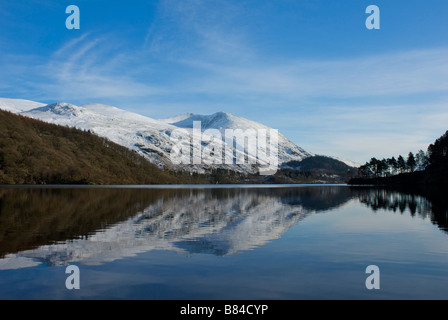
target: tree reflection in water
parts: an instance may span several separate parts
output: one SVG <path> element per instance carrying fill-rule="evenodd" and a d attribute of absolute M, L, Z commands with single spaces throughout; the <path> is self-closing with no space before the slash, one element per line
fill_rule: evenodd
<path fill-rule="evenodd" d="M 443 231 L 448 232 L 448 203 L 447 198 L 442 189 L 406 190 L 398 190 L 383 188 L 371 188 L 353 187 L 352 190 L 357 193 L 360 202 L 368 206 L 374 211 L 382 209 L 400 213 L 403 214 L 407 212 L 412 216 L 418 216 L 424 219 L 428 218 Z"/>
<path fill-rule="evenodd" d="M 0 260 L 9 254 L 17 254 L 16 258 L 31 259 L 53 265 L 62 265 L 72 260 L 102 262 L 156 249 L 169 250 L 184 253 L 204 253 L 216 255 L 230 255 L 249 250 L 278 238 L 293 226 L 313 214 L 338 208 L 350 201 L 358 201 L 375 211 L 386 210 L 429 219 L 441 229 L 448 233 L 447 203 L 441 192 L 427 190 L 416 192 L 364 187 L 332 186 L 317 186 L 275 187 L 266 186 L 257 188 L 236 187 L 218 188 L 113 188 L 0 188 Z"/>

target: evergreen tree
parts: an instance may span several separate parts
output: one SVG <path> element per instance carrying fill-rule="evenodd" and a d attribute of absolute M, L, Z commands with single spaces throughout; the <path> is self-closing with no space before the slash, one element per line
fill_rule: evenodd
<path fill-rule="evenodd" d="M 378 177 L 380 173 L 380 161 L 374 157 L 370 159 L 369 165 L 370 167 L 375 176 Z"/>
<path fill-rule="evenodd" d="M 406 171 L 407 169 L 406 161 L 404 159 L 400 154 L 397 159 L 398 171 L 399 169 L 400 173 L 402 173 Z"/>
<path fill-rule="evenodd" d="M 358 175 L 362 177 L 370 177 L 372 172 L 371 172 L 370 168 L 369 163 L 366 163 L 358 168 Z"/>
<path fill-rule="evenodd" d="M 398 169 L 398 163 L 394 156 L 391 158 L 387 159 L 388 164 L 390 172 L 392 175 L 396 174 L 396 173 Z"/>
<path fill-rule="evenodd" d="M 446 133 L 438 139 L 432 144 L 428 147 L 428 158 L 429 164 L 434 165 L 442 165 L 447 163 L 448 161 L 448 131 L 446 131 Z"/>
<path fill-rule="evenodd" d="M 416 155 L 416 165 L 418 170 L 424 170 L 428 164 L 428 158 L 424 151 L 423 150 L 419 150 L 419 151 Z"/>
<path fill-rule="evenodd" d="M 389 171 L 389 166 L 387 160 L 383 158 L 379 163 L 378 166 L 379 166 L 379 170 L 378 170 L 380 175 L 383 176 L 387 175 L 387 174 Z"/>
<path fill-rule="evenodd" d="M 414 172 L 414 171 L 416 167 L 416 161 L 413 153 L 411 151 L 408 155 L 408 157 L 406 163 L 407 166 L 410 171 L 410 172 Z"/>

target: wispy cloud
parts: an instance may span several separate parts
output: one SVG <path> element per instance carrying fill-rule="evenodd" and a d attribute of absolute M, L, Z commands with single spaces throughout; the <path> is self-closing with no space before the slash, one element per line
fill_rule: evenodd
<path fill-rule="evenodd" d="M 248 30 L 244 23 L 247 12 L 244 8 L 244 3 L 232 3 L 222 0 L 193 0 L 187 1 L 161 0 L 158 5 L 155 16 L 142 38 L 142 44 L 137 45 L 124 38 L 117 39 L 111 34 L 95 35 L 93 30 L 67 42 L 48 57 L 21 56 L 22 60 L 12 59 L 1 64 L 12 73 L 29 76 L 25 84 L 49 97 L 70 99 L 74 97 L 93 98 L 136 97 L 148 98 L 157 103 L 181 104 L 193 96 L 197 97 L 197 103 L 209 102 L 214 97 L 217 102 L 225 100 L 239 109 L 248 101 L 260 102 L 260 108 L 270 108 L 271 101 L 281 101 L 281 106 L 290 107 L 305 100 L 319 101 L 323 98 L 347 99 L 368 97 L 401 96 L 442 92 L 448 93 L 448 80 L 447 47 L 384 53 L 379 55 L 329 59 L 314 59 L 297 57 L 280 60 L 256 49 L 252 44 L 253 30 Z M 2 79 L 3 87 L 13 79 Z M 22 68 L 28 69 L 21 73 Z"/>
<path fill-rule="evenodd" d="M 233 2 L 221 0 L 192 0 L 188 1 L 162 0 L 158 4 L 156 17 L 147 30 L 144 43 L 147 50 L 157 54 L 162 54 L 168 58 L 176 60 L 183 58 L 211 59 L 215 61 L 234 59 L 248 55 L 250 48 L 247 44 L 249 36 L 244 30 L 244 24 L 240 22 L 246 19 L 243 2 Z"/>
<path fill-rule="evenodd" d="M 141 34 L 129 38 L 106 34 L 98 35 L 93 29 L 60 45 L 50 55 L 0 53 L 0 96 L 10 96 L 11 91 L 17 97 L 35 100 L 57 100 L 86 103 L 94 100 L 119 106 L 152 116 L 168 117 L 183 112 L 204 112 L 227 111 L 259 121 L 279 129 L 297 143 L 313 152 L 324 152 L 361 161 L 367 157 L 418 148 L 439 135 L 448 122 L 447 110 L 448 88 L 448 47 L 433 47 L 410 49 L 399 51 L 383 50 L 381 54 L 351 54 L 345 57 L 312 58 L 291 52 L 282 56 L 272 55 L 266 44 L 260 44 L 255 24 L 247 25 L 247 1 L 230 2 L 223 0 L 161 0 L 156 7 L 154 17 Z M 268 17 L 266 7 L 262 17 Z"/>
<path fill-rule="evenodd" d="M 293 98 L 318 97 L 327 97 L 348 98 L 368 96 L 404 95 L 433 92 L 448 92 L 448 65 L 445 60 L 448 55 L 448 48 L 435 49 L 393 53 L 377 56 L 340 60 L 297 60 L 285 61 L 279 64 L 275 62 L 271 63 L 268 59 L 256 57 L 249 63 L 238 63 L 230 62 L 226 64 L 195 60 L 181 61 L 195 68 L 207 70 L 200 87 L 197 81 L 193 90 L 208 92 L 228 92 L 256 94 L 268 94 Z"/>
<path fill-rule="evenodd" d="M 56 51 L 49 57 L 45 59 L 39 57 L 25 56 L 19 61 L 13 57 L 6 58 L 9 66 L 7 71 L 11 76 L 8 81 L 17 80 L 12 74 L 27 78 L 21 85 L 26 86 L 28 91 L 38 95 L 37 99 L 51 100 L 78 101 L 103 98 L 104 99 L 147 96 L 161 89 L 133 78 L 133 69 L 127 64 L 122 64 L 127 59 L 120 59 L 126 52 L 116 51 L 109 44 L 110 39 L 93 37 L 88 35 L 84 35 L 67 43 Z"/>
<path fill-rule="evenodd" d="M 247 13 L 244 7 L 244 1 L 236 3 L 219 0 L 208 1 L 202 0 L 177 1 L 172 0 L 161 0 L 158 7 L 158 13 L 148 30 L 145 40 L 153 57 L 161 58 L 181 70 L 186 70 L 191 75 L 182 83 L 172 81 L 171 86 L 189 94 L 207 94 L 260 97 L 287 100 L 329 97 L 338 98 L 350 98 L 403 95 L 439 92 L 448 92 L 448 65 L 445 60 L 448 55 L 448 47 L 394 51 L 371 55 L 353 56 L 347 58 L 319 59 L 301 58 L 299 54 L 292 58 L 280 59 L 261 50 L 252 43 L 255 31 L 246 25 Z"/>

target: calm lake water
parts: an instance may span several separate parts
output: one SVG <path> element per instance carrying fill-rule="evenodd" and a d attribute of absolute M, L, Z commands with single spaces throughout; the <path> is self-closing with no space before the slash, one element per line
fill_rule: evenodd
<path fill-rule="evenodd" d="M 269 299 L 295 300 L 304 299 L 448 299 L 448 223 L 447 200 L 433 193 L 422 195 L 364 187 L 334 186 L 231 186 L 210 187 L 173 186 L 169 187 L 84 187 L 44 188 L 10 187 L 0 188 L 0 299 L 204 299 L 208 300 Z M 68 264 L 78 266 L 80 274 L 80 289 L 68 290 L 66 286 Z M 379 267 L 380 289 L 367 289 L 366 280 L 370 275 L 365 272 L 368 265 Z"/>

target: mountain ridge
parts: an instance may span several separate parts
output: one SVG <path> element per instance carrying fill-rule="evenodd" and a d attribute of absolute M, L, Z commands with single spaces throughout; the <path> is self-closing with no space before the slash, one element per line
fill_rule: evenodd
<path fill-rule="evenodd" d="M 79 106 L 65 102 L 46 104 L 28 100 L 0 98 L 0 108 L 18 114 L 46 122 L 85 130 L 106 138 L 135 152 L 161 168 L 175 169 L 170 160 L 170 153 L 174 145 L 171 135 L 174 131 L 179 129 L 192 130 L 194 121 L 201 121 L 201 128 L 203 132 L 209 129 L 216 129 L 223 133 L 228 129 L 262 129 L 267 130 L 272 129 L 263 124 L 222 111 L 207 115 L 187 113 L 164 119 L 155 119 L 111 106 L 97 103 L 84 104 Z M 293 161 L 300 161 L 316 155 L 301 148 L 280 133 L 278 133 L 278 164 L 280 169 L 283 164 Z M 181 170 L 192 172 L 203 173 L 212 169 L 224 169 L 239 172 L 253 174 L 255 170 L 251 164 L 245 164 L 234 166 L 213 164 L 209 165 L 204 164 L 198 165 L 189 164 L 181 166 Z M 352 162 L 347 161 L 328 156 L 333 159 L 346 163 L 349 167 L 354 167 Z"/>

